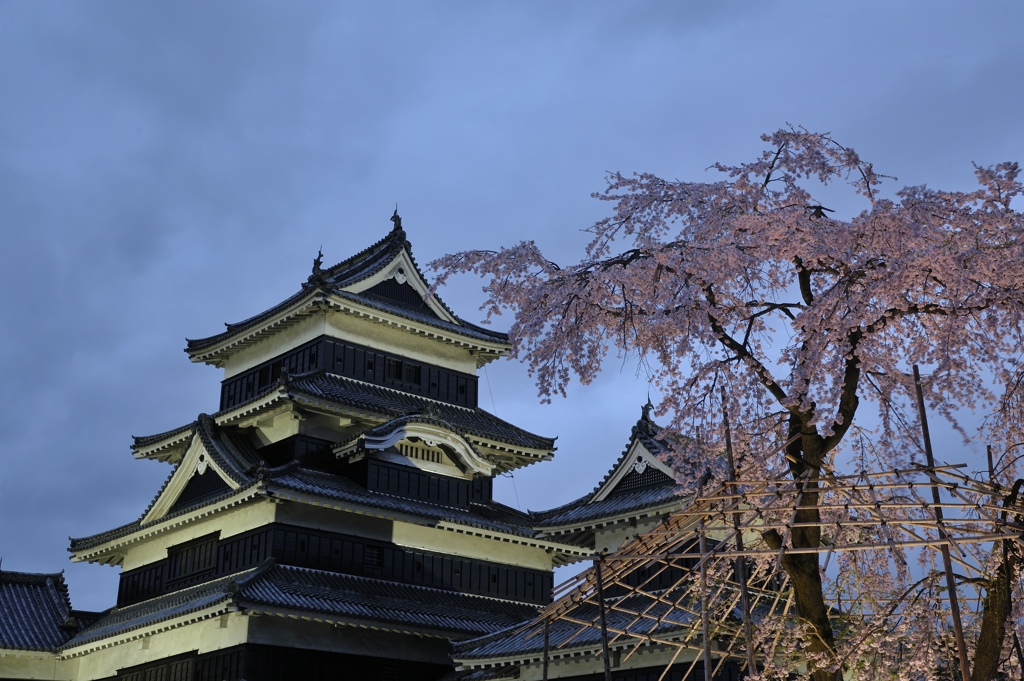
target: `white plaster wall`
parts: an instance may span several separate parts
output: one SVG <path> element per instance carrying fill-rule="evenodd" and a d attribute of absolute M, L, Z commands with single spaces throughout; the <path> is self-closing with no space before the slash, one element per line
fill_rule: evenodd
<path fill-rule="evenodd" d="M 0 649 L 0 678 L 7 679 L 41 679 L 71 681 L 77 677 L 78 661 L 62 661 L 57 659 L 56 655 L 49 653 L 31 653 L 24 651 L 17 651 Z"/>
<path fill-rule="evenodd" d="M 606 548 L 610 553 L 617 550 L 624 542 L 638 535 L 651 530 L 661 522 L 663 516 L 660 515 L 637 520 L 635 524 L 628 522 L 623 522 L 615 525 L 602 528 L 595 532 L 595 550 L 599 552 Z"/>
<path fill-rule="evenodd" d="M 538 570 L 552 570 L 552 557 L 545 549 L 517 544 L 494 539 L 463 534 L 447 530 L 428 527 L 395 521 L 393 532 L 394 542 L 399 545 L 468 558 L 489 561 Z"/>
<path fill-rule="evenodd" d="M 80 658 L 77 681 L 88 681 L 113 676 L 117 670 L 193 651 L 203 654 L 244 643 L 248 636 L 249 616 L 236 611 L 224 617 L 213 618 L 152 635 L 143 639 L 138 639 L 91 652 Z"/>
<path fill-rule="evenodd" d="M 252 345 L 232 353 L 224 365 L 224 378 L 226 379 L 245 371 L 273 357 L 326 333 L 325 328 L 326 315 L 322 312 L 305 318 L 296 324 L 267 337 Z"/>
<path fill-rule="evenodd" d="M 544 549 L 516 544 L 495 539 L 462 534 L 447 530 L 397 520 L 393 521 L 360 514 L 313 506 L 296 502 L 285 502 L 278 507 L 277 522 L 334 532 L 394 543 L 404 547 L 540 570 L 552 570 L 551 555 Z"/>
<path fill-rule="evenodd" d="M 364 538 L 391 543 L 393 522 L 390 520 L 299 503 L 286 501 L 278 506 L 277 515 L 277 522 L 313 529 L 352 535 Z"/>
<path fill-rule="evenodd" d="M 219 530 L 223 539 L 273 522 L 276 514 L 276 505 L 271 499 L 260 499 L 233 507 L 127 547 L 122 570 L 130 570 L 166 558 L 168 547 L 215 532 Z"/>
<path fill-rule="evenodd" d="M 554 659 L 549 661 L 549 679 L 554 679 L 591 674 L 603 674 L 604 664 L 602 657 L 592 654 L 585 654 L 580 656 L 564 659 Z M 613 671 L 618 672 L 649 667 L 656 667 L 662 669 L 670 663 L 675 652 L 675 648 L 645 646 L 619 665 L 612 665 Z M 541 662 L 520 667 L 520 681 L 541 681 L 543 671 Z M 698 655 L 697 651 L 685 650 L 676 659 L 675 664 L 689 664 Z M 621 651 L 620 658 L 625 658 L 629 651 Z M 611 655 L 612 662 L 616 661 L 616 654 Z"/>
<path fill-rule="evenodd" d="M 475 357 L 466 349 L 435 339 L 428 338 L 387 325 L 332 310 L 327 316 L 327 333 L 332 336 L 358 344 L 369 346 L 387 352 L 398 354 L 415 360 L 439 365 L 451 369 L 474 375 L 477 367 Z"/>

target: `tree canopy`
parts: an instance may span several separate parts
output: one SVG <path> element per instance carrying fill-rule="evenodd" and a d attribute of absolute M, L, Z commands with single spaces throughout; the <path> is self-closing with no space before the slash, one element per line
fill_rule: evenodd
<path fill-rule="evenodd" d="M 571 378 L 591 382 L 614 351 L 640 357 L 663 396 L 657 412 L 670 418 L 670 431 L 689 436 L 691 464 L 721 474 L 723 408 L 728 410 L 737 446 L 748 469 L 765 476 L 787 476 L 807 481 L 805 520 L 816 518 L 816 482 L 832 465 L 842 443 L 858 442 L 862 466 L 885 468 L 909 465 L 922 445 L 912 399 L 911 365 L 922 365 L 929 407 L 956 424 L 957 415 L 967 409 L 983 416 L 984 440 L 1002 454 L 1023 440 L 1024 216 L 1011 205 L 1022 190 L 1016 162 L 974 168 L 979 185 L 974 191 L 944 191 L 916 185 L 886 192 L 891 180 L 830 136 L 790 127 L 761 137 L 767 148 L 751 163 L 712 166 L 722 177 L 713 183 L 666 180 L 650 174 L 610 175 L 607 188 L 594 196 L 613 205 L 612 214 L 589 228 L 592 238 L 580 262 L 556 265 L 531 241 L 493 251 L 465 251 L 432 262 L 440 285 L 452 274 L 469 271 L 485 278 L 487 318 L 510 311 L 513 354 L 528 363 L 544 400 L 565 392 Z M 808 555 L 783 564 L 792 579 L 801 616 L 818 632 L 809 649 L 826 655 L 836 644 L 821 595 L 823 588 L 817 557 Z M 821 202 L 823 186 L 846 184 L 865 207 L 847 219 Z M 820 530 L 793 531 L 792 546 L 819 546 Z M 1008 455 L 997 469 L 1007 489 L 1019 471 Z"/>

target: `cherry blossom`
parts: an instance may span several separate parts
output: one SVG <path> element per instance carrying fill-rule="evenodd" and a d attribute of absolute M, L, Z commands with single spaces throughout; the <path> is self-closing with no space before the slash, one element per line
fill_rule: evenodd
<path fill-rule="evenodd" d="M 890 179 L 828 135 L 790 127 L 761 137 L 767 148 L 751 163 L 713 166 L 722 179 L 712 182 L 669 181 L 650 174 L 610 175 L 607 188 L 594 196 L 611 204 L 613 214 L 590 227 L 591 240 L 580 262 L 563 266 L 550 261 L 531 240 L 496 251 L 464 251 L 432 262 L 440 287 L 453 273 L 475 273 L 485 279 L 487 320 L 510 311 L 513 355 L 526 362 L 544 401 L 565 393 L 571 379 L 592 382 L 611 355 L 639 357 L 663 398 L 656 412 L 671 422 L 666 432 L 686 436 L 688 465 L 722 476 L 723 409 L 730 415 L 733 438 L 747 474 L 805 479 L 800 519 L 817 522 L 819 477 L 834 466 L 905 467 L 921 459 L 920 431 L 913 405 L 912 364 L 923 367 L 928 408 L 966 432 L 956 416 L 970 411 L 984 418 L 981 438 L 994 447 L 998 480 L 1008 489 L 1019 468 L 1013 457 L 1023 453 L 1024 393 L 1024 216 L 1011 205 L 1022 190 L 1016 162 L 974 168 L 979 187 L 972 191 L 942 191 L 915 185 L 887 192 Z M 833 629 L 823 594 L 851 580 L 830 581 L 812 553 L 782 561 L 809 632 L 802 644 L 818 681 L 829 678 L 844 639 L 859 634 Z M 902 593 L 914 575 L 843 564 L 844 574 L 881 594 Z M 864 210 L 848 218 L 822 204 L 815 194 L 835 182 L 847 185 Z M 944 655 L 938 642 L 901 659 L 929 679 Z M 883 648 L 909 633 L 907 616 L 871 639 Z M 795 529 L 787 539 L 793 547 L 821 545 L 821 529 Z M 930 612 L 922 590 L 941 588 L 926 580 L 907 607 Z M 1004 563 L 998 545 L 990 547 L 993 574 Z M 1010 559 L 1009 583 L 1017 584 L 1015 559 Z M 841 664 L 858 670 L 870 656 Z M 977 660 L 975 669 L 994 669 L 991 660 Z M 938 637 L 942 628 L 933 618 L 930 631 Z M 1010 622 L 1019 622 L 1019 604 Z"/>

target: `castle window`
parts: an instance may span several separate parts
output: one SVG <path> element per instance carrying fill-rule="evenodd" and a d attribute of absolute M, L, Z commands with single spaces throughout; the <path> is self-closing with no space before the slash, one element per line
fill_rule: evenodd
<path fill-rule="evenodd" d="M 219 533 L 215 533 L 176 547 L 168 548 L 168 576 L 170 580 L 179 579 L 214 569 L 216 565 L 216 552 Z"/>
<path fill-rule="evenodd" d="M 405 375 L 404 379 L 406 383 L 420 385 L 421 381 L 421 367 L 415 364 L 405 363 Z"/>
<path fill-rule="evenodd" d="M 387 379 L 402 380 L 402 362 L 395 359 L 387 358 L 385 361 L 385 371 Z"/>
<path fill-rule="evenodd" d="M 383 549 L 379 547 L 369 546 L 364 547 L 364 566 L 373 567 L 379 567 L 383 566 Z"/>

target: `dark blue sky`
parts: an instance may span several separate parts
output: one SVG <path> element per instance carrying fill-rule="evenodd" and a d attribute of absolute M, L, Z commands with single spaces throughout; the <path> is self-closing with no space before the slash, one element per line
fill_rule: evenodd
<path fill-rule="evenodd" d="M 970 164 L 1024 159 L 1024 5 L 1014 2 L 772 2 L 262 3 L 0 2 L 0 364 L 5 386 L 0 422 L 0 548 L 6 570 L 67 571 L 76 608 L 103 609 L 115 600 L 117 569 L 68 564 L 65 538 L 95 533 L 137 519 L 171 468 L 130 458 L 130 436 L 160 432 L 216 410 L 220 372 L 187 362 L 183 338 L 207 336 L 290 295 L 306 277 L 319 245 L 331 264 L 383 236 L 396 201 L 421 264 L 448 251 L 535 239 L 557 260 L 578 257 L 588 227 L 607 207 L 590 198 L 607 171 L 652 171 L 672 178 L 713 179 L 710 163 L 744 161 L 760 151 L 759 134 L 789 123 L 829 132 L 902 183 L 966 189 L 973 181 Z M 612 365 L 601 381 L 541 407 L 521 365 L 503 361 L 488 368 L 480 399 L 501 416 L 540 434 L 560 436 L 556 462 L 532 467 L 498 487 L 506 503 L 537 509 L 558 505 L 589 491 L 621 451 L 648 389 L 631 364 Z M 478 321 L 479 284 L 462 277 L 442 294 L 465 317 Z"/>

